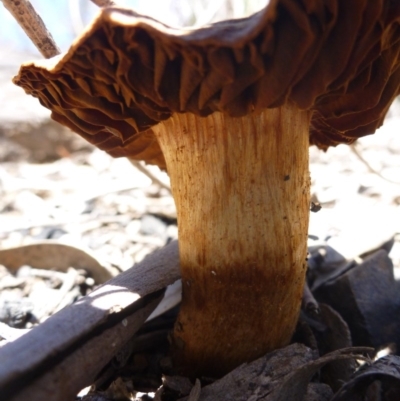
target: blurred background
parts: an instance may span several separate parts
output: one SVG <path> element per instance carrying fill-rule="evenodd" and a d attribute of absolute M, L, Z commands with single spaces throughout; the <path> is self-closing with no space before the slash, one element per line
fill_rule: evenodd
<path fill-rule="evenodd" d="M 50 120 L 49 112 L 11 83 L 21 63 L 41 56 L 6 9 L 0 5 L 0 249 L 48 239 L 71 243 L 91 249 L 103 263 L 123 270 L 142 259 L 146 253 L 177 237 L 176 217 L 167 175 L 149 166 L 140 171 L 125 160 L 111 158 Z M 322 211 L 311 214 L 310 241 L 327 241 L 347 258 L 351 258 L 392 238 L 396 240 L 391 254 L 396 266 L 400 266 L 400 170 L 399 105 L 395 102 L 382 129 L 375 135 L 361 139 L 354 147 L 338 146 L 325 153 L 314 148 L 310 149 L 312 188 L 313 199 L 321 203 Z M 261 9 L 269 0 L 118 0 L 119 4 L 132 7 L 139 13 L 146 14 L 173 26 L 198 26 L 222 19 L 243 17 Z M 98 8 L 88 0 L 32 0 L 33 5 L 44 21 L 60 48 L 64 51 L 96 14 Z"/>

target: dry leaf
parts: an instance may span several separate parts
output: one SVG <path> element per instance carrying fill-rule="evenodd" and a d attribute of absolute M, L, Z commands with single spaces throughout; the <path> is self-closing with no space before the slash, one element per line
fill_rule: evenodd
<path fill-rule="evenodd" d="M 112 273 L 98 262 L 97 260 L 86 251 L 72 246 L 49 241 L 34 244 L 16 247 L 8 249 L 0 250 L 0 263 L 11 270 L 15 270 L 24 265 L 27 265 L 35 268 L 44 269 L 50 269 L 62 271 L 66 271 L 70 267 L 87 270 L 97 283 L 102 283 L 112 278 Z"/>

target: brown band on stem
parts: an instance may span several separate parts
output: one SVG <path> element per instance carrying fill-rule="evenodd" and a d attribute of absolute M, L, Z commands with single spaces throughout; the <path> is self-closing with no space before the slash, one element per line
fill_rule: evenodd
<path fill-rule="evenodd" d="M 51 58 L 61 53 L 60 50 L 56 44 L 51 34 L 47 29 L 42 19 L 36 12 L 29 0 L 21 0 L 17 1 L 13 0 L 2 0 L 5 7 L 13 16 L 18 23 L 40 52 L 45 58 Z"/>
<path fill-rule="evenodd" d="M 204 374 L 220 376 L 241 363 L 252 360 L 270 350 L 286 345 L 290 339 L 297 321 L 302 296 L 306 263 L 306 243 L 309 209 L 308 135 L 309 113 L 289 105 L 240 118 L 232 118 L 219 112 L 204 118 L 188 114 L 177 114 L 154 128 L 166 160 L 178 216 L 181 272 L 183 284 L 183 302 L 174 332 L 175 361 L 186 373 L 196 376 Z"/>

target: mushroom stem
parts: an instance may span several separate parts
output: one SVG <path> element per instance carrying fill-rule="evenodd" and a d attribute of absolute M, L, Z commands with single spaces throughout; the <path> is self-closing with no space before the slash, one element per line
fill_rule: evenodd
<path fill-rule="evenodd" d="M 301 303 L 306 269 L 307 237 L 309 206 L 309 186 L 308 155 L 310 114 L 306 111 L 300 111 L 292 105 L 287 105 L 236 119 L 218 112 L 203 118 L 188 114 L 175 114 L 168 120 L 153 128 L 165 156 L 178 215 L 180 258 L 183 287 L 182 307 L 173 332 L 173 355 L 176 366 L 187 374 L 194 376 L 221 376 L 241 363 L 252 360 L 271 350 L 284 346 L 289 342 L 296 324 Z"/>

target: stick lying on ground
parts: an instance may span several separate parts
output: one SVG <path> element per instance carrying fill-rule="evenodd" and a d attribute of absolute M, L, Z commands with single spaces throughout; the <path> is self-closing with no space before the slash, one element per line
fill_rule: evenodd
<path fill-rule="evenodd" d="M 2 399 L 24 401 L 31 401 L 49 399 L 53 401 L 73 399 L 81 389 L 93 383 L 98 373 L 142 325 L 163 297 L 165 287 L 180 279 L 179 270 L 178 243 L 174 242 L 151 254 L 143 261 L 127 271 L 114 278 L 76 303 L 62 310 L 26 334 L 0 348 L 0 392 Z"/>

